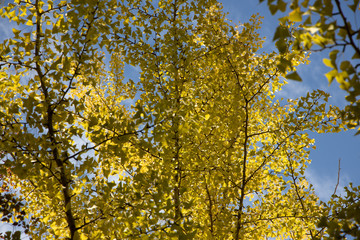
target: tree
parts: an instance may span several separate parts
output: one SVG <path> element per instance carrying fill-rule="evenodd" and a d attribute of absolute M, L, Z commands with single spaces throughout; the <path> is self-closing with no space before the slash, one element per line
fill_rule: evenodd
<path fill-rule="evenodd" d="M 173 0 L 155 2 L 134 0 L 124 1 L 24 1 L 18 1 L 2 9 L 1 15 L 20 25 L 13 29 L 14 37 L 3 42 L 0 46 L 1 84 L 1 136 L 0 149 L 3 153 L 3 165 L 16 175 L 19 194 L 24 198 L 30 217 L 30 235 L 35 239 L 176 239 L 255 239 L 259 237 L 289 237 L 297 239 L 318 236 L 314 223 L 320 212 L 316 195 L 304 177 L 309 151 L 314 144 L 305 131 L 327 132 L 340 130 L 339 112 L 336 107 L 326 105 L 328 95 L 321 91 L 315 91 L 297 100 L 275 99 L 275 94 L 285 82 L 281 79 L 298 64 L 306 61 L 304 54 L 290 52 L 265 54 L 260 52 L 262 41 L 256 32 L 261 20 L 256 15 L 241 27 L 227 20 L 218 3 L 212 0 L 186 1 Z M 129 65 L 140 69 L 140 79 L 130 80 L 124 71 Z M 291 65 L 280 71 L 278 65 L 284 59 L 291 61 Z M 111 55 L 109 61 L 103 58 Z"/>
<path fill-rule="evenodd" d="M 359 43 L 360 35 L 360 29 L 356 22 L 360 9 L 359 0 L 346 1 L 334 0 L 297 1 L 269 0 L 267 2 L 272 15 L 279 11 L 284 12 L 288 9 L 288 4 L 290 9 L 287 15 L 279 19 L 281 23 L 277 29 L 274 36 L 274 40 L 277 40 L 277 46 L 280 51 L 284 51 L 289 47 L 297 51 L 303 51 L 320 52 L 330 50 L 328 59 L 323 60 L 324 64 L 332 69 L 325 75 L 331 85 L 334 79 L 340 84 L 340 88 L 347 92 L 346 100 L 348 103 L 343 112 L 344 118 L 346 120 L 349 128 L 360 127 L 360 65 L 359 61 L 360 57 L 360 47 Z M 299 27 L 295 29 L 289 30 L 286 23 L 288 21 L 299 23 Z M 288 77 L 297 80 L 302 80 L 296 72 Z M 291 62 L 285 61 L 281 65 L 291 65 Z M 359 128 L 356 134 L 360 134 L 360 128 Z M 265 0 L 259 0 L 260 3 Z"/>
<path fill-rule="evenodd" d="M 335 78 L 340 85 L 340 88 L 348 92 L 346 99 L 349 103 L 342 112 L 343 118 L 347 123 L 348 128 L 359 127 L 360 124 L 360 64 L 358 59 L 360 58 L 360 47 L 359 43 L 360 35 L 360 29 L 356 23 L 360 8 L 359 0 L 347 1 L 332 0 L 300 1 L 285 1 L 279 0 L 276 2 L 269 0 L 267 2 L 272 15 L 279 11 L 285 12 L 289 3 L 290 10 L 287 16 L 280 19 L 281 24 L 277 29 L 274 36 L 274 40 L 277 40 L 277 45 L 279 49 L 286 49 L 291 46 L 295 51 L 307 51 L 316 52 L 329 51 L 329 59 L 323 59 L 324 64 L 333 69 L 325 75 L 331 84 Z M 353 206 L 357 206 L 357 201 L 355 196 L 359 197 L 359 191 L 351 186 L 344 189 L 348 195 L 344 197 L 334 196 L 328 203 L 324 215 L 320 220 L 319 225 L 326 230 L 330 239 L 342 239 L 348 234 L 355 237 L 359 235 L 359 220 L 355 217 L 357 213 Z M 295 30 L 290 31 L 284 26 L 287 20 L 300 23 L 299 27 Z M 296 80 L 302 80 L 297 74 L 293 74 Z M 360 128 L 359 128 L 356 134 L 360 134 Z M 291 65 L 291 63 L 285 62 L 285 64 Z"/>

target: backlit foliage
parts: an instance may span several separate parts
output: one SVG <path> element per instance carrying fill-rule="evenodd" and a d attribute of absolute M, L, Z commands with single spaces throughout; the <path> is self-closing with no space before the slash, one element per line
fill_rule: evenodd
<path fill-rule="evenodd" d="M 323 59 L 323 64 L 332 69 L 325 76 L 330 84 L 335 80 L 339 83 L 339 87 L 347 92 L 348 95 L 345 98 L 348 103 L 342 113 L 345 121 L 347 121 L 348 128 L 357 128 L 357 134 L 360 134 L 360 60 L 360 31 L 358 19 L 360 11 L 360 0 L 316 0 L 312 1 L 306 0 L 266 0 L 272 15 L 279 11 L 286 12 L 285 16 L 279 19 L 281 24 L 275 32 L 274 39 L 279 50 L 284 51 L 290 47 L 294 50 L 299 51 L 324 52 L 329 50 L 329 59 Z M 290 32 L 283 24 L 289 20 L 296 23 L 300 27 Z M 300 76 L 294 71 L 288 78 L 301 81 Z M 291 65 L 291 62 L 282 62 L 282 65 Z M 265 0 L 259 0 L 260 3 Z"/>
<path fill-rule="evenodd" d="M 299 99 L 276 99 L 275 94 L 285 84 L 282 78 L 292 67 L 279 70 L 279 62 L 286 60 L 293 66 L 306 62 L 305 55 L 288 52 L 280 53 L 261 53 L 262 39 L 256 34 L 261 18 L 254 15 L 249 22 L 237 25 L 226 19 L 220 4 L 212 0 L 184 1 L 180 0 L 70 1 L 18 0 L 2 9 L 1 15 L 18 24 L 13 30 L 14 36 L 0 44 L 1 88 L 0 114 L 2 165 L 3 175 L 8 168 L 16 177 L 19 194 L 25 202 L 30 224 L 30 236 L 35 239 L 262 239 L 269 237 L 303 239 L 318 236 L 314 223 L 320 212 L 317 198 L 304 176 L 310 150 L 314 144 L 305 131 L 327 132 L 339 130 L 338 109 L 325 105 L 328 95 L 321 91 L 314 91 Z M 136 69 L 140 76 L 130 80 L 131 69 Z"/>

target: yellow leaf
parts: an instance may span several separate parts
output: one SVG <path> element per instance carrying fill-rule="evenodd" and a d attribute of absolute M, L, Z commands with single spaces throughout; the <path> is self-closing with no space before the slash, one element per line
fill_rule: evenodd
<path fill-rule="evenodd" d="M 32 20 L 28 20 L 26 23 L 26 25 L 31 26 L 33 26 L 33 24 Z"/>
<path fill-rule="evenodd" d="M 87 240 L 88 239 L 84 233 L 80 233 L 80 240 Z"/>
<path fill-rule="evenodd" d="M 8 15 L 9 15 L 9 18 L 14 18 L 16 15 L 15 11 L 11 11 Z"/>
<path fill-rule="evenodd" d="M 323 63 L 327 66 L 333 68 L 334 68 L 332 61 L 329 59 L 323 59 Z"/>
<path fill-rule="evenodd" d="M 289 13 L 289 20 L 293 21 L 294 22 L 301 22 L 302 20 L 302 12 L 300 11 L 300 7 L 297 8 L 293 10 L 293 11 Z"/>
<path fill-rule="evenodd" d="M 17 36 L 18 36 L 21 31 L 22 30 L 20 30 L 13 28 L 12 31 L 16 37 Z"/>

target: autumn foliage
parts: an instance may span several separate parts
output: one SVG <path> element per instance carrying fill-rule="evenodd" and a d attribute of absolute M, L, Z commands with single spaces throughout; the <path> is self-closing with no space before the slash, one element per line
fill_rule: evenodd
<path fill-rule="evenodd" d="M 218 2 L 211 0 L 183 1 L 179 0 L 153 1 L 144 0 L 112 1 L 94 0 L 82 1 L 18 0 L 1 9 L 1 15 L 18 24 L 13 30 L 13 36 L 0 44 L 0 117 L 0 150 L 3 154 L 1 167 L 4 177 L 7 170 L 12 172 L 18 195 L 25 205 L 30 228 L 29 235 L 34 239 L 259 239 L 270 237 L 299 239 L 314 238 L 321 235 L 315 224 L 322 211 L 313 189 L 304 176 L 310 149 L 314 147 L 314 141 L 308 137 L 307 131 L 321 132 L 340 131 L 338 108 L 326 105 L 328 95 L 319 90 L 297 99 L 279 99 L 276 94 L 286 82 L 283 77 L 301 63 L 307 63 L 306 55 L 289 51 L 265 53 L 261 51 L 262 40 L 256 32 L 262 19 L 254 15 L 248 22 L 236 25 L 226 18 Z M 292 62 L 284 69 L 278 70 L 283 61 Z"/>

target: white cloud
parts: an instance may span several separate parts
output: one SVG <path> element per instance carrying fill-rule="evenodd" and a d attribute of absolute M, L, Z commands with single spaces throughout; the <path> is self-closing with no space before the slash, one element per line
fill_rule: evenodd
<path fill-rule="evenodd" d="M 18 231 L 23 231 L 23 229 L 19 227 L 12 226 L 11 224 L 3 222 L 0 222 L 0 233 L 4 233 L 3 234 L 9 231 L 13 232 Z M 27 235 L 23 232 L 21 234 L 21 240 L 29 240 L 29 236 Z"/>
<path fill-rule="evenodd" d="M 314 187 L 316 193 L 320 199 L 322 201 L 323 201 L 327 202 L 333 194 L 337 184 L 337 175 L 329 176 L 331 175 L 321 175 L 320 173 L 313 169 L 307 169 L 305 173 L 305 175 L 308 180 Z M 339 184 L 337 187 L 336 194 L 339 195 L 344 195 L 344 187 L 348 185 L 350 181 L 350 177 L 346 176 L 348 175 L 343 176 L 340 174 Z"/>
<path fill-rule="evenodd" d="M 276 95 L 277 97 L 290 98 L 294 99 L 299 97 L 301 96 L 305 96 L 307 93 L 312 91 L 311 87 L 303 82 L 292 81 L 288 81 L 288 84 L 287 84 L 283 87 L 281 91 L 277 92 Z"/>

